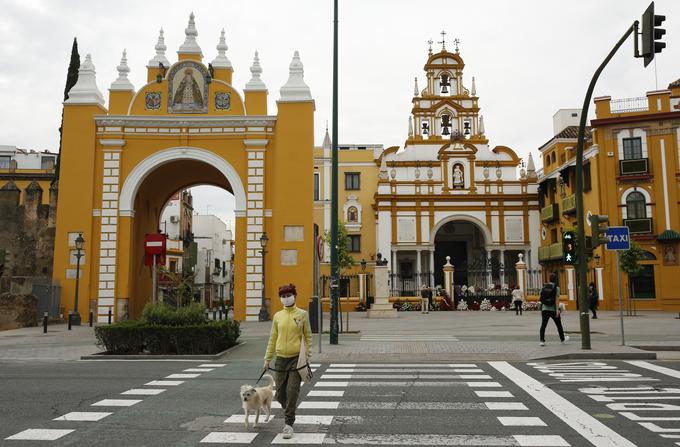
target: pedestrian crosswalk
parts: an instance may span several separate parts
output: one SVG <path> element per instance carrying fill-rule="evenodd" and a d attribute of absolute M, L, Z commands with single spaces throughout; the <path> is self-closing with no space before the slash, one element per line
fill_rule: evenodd
<path fill-rule="evenodd" d="M 365 334 L 361 336 L 360 341 L 373 342 L 391 342 L 395 343 L 414 342 L 457 342 L 460 340 L 452 334 L 421 334 L 417 335 L 391 334 Z"/>

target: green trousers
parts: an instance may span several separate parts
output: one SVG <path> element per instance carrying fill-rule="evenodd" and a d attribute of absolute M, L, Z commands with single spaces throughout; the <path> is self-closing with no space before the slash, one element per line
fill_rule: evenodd
<path fill-rule="evenodd" d="M 276 393 L 275 398 L 280 403 L 285 415 L 285 424 L 292 426 L 295 421 L 295 413 L 300 389 L 301 379 L 299 372 L 294 370 L 297 368 L 298 356 L 288 358 L 276 357 L 274 369 L 279 370 L 275 372 Z"/>

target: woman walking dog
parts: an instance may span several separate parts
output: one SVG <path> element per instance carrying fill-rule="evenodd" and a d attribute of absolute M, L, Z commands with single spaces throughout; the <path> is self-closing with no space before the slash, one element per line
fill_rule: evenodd
<path fill-rule="evenodd" d="M 303 354 L 309 360 L 311 353 L 311 330 L 307 311 L 295 307 L 296 293 L 296 287 L 292 284 L 279 287 L 279 296 L 284 308 L 273 316 L 271 333 L 264 359 L 264 370 L 268 369 L 275 352 L 276 358 L 274 366 L 276 389 L 275 399 L 281 404 L 285 415 L 285 424 L 282 435 L 284 439 L 291 439 L 294 433 L 293 427 L 301 380 L 298 363 L 301 352 L 301 344 L 305 347 Z"/>

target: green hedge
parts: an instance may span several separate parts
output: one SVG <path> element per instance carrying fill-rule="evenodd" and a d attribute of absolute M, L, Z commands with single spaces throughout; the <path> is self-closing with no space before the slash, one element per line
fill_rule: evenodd
<path fill-rule="evenodd" d="M 236 345 L 240 332 L 239 322 L 226 320 L 205 322 L 186 326 L 152 324 L 146 321 L 138 321 L 132 320 L 95 328 L 97 344 L 109 354 L 214 354 Z"/>
<path fill-rule="evenodd" d="M 207 321 L 203 306 L 197 303 L 192 303 L 187 306 L 176 308 L 163 304 L 156 304 L 148 303 L 143 310 L 141 320 L 145 321 L 150 324 L 158 325 L 179 326 L 184 326 L 199 325 Z"/>

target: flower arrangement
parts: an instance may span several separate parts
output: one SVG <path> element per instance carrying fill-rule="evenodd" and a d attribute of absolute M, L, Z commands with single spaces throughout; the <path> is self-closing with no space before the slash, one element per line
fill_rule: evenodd
<path fill-rule="evenodd" d="M 480 304 L 478 301 L 474 301 L 468 305 L 468 309 L 471 310 L 475 311 L 480 310 Z"/>
<path fill-rule="evenodd" d="M 402 304 L 399 310 L 404 311 L 408 311 L 412 310 L 412 305 L 408 302 L 406 302 Z"/>
<path fill-rule="evenodd" d="M 479 310 L 484 311 L 488 311 L 492 309 L 492 306 L 490 301 L 486 298 L 484 299 L 483 299 L 479 306 Z"/>
<path fill-rule="evenodd" d="M 522 305 L 522 309 L 528 311 L 533 311 L 540 310 L 540 302 L 538 301 L 524 301 Z"/>
<path fill-rule="evenodd" d="M 457 310 L 462 311 L 466 311 L 468 310 L 468 306 L 465 300 L 460 300 L 459 304 L 458 302 Z"/>

